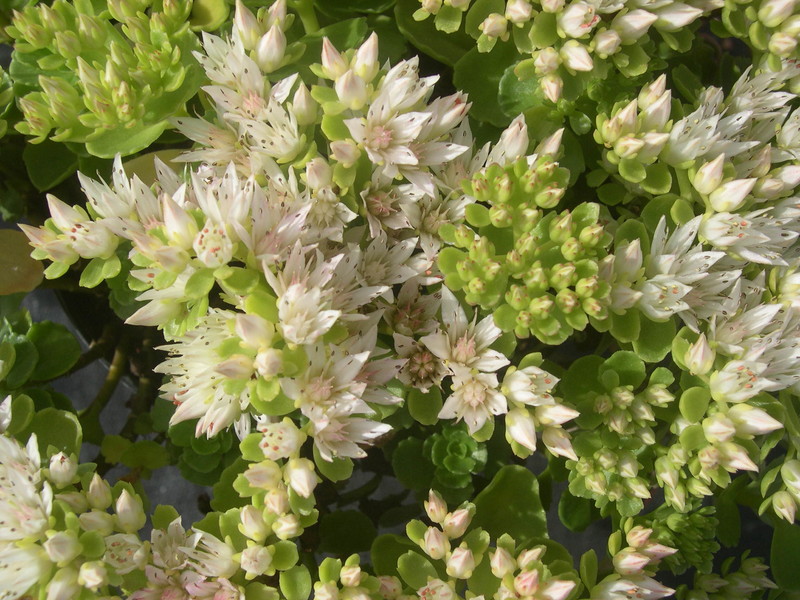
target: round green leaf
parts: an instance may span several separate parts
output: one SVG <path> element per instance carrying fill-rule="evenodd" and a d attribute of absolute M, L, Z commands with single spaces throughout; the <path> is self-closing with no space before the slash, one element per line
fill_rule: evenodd
<path fill-rule="evenodd" d="M 306 566 L 295 566 L 288 570 L 280 573 L 279 583 L 281 592 L 287 600 L 307 600 L 311 594 L 312 588 L 311 577 Z"/>
<path fill-rule="evenodd" d="M 693 387 L 683 392 L 680 398 L 679 407 L 681 415 L 691 423 L 699 423 L 705 415 L 711 398 L 709 389 L 700 387 Z"/>
<path fill-rule="evenodd" d="M 0 232 L 0 271 L 3 275 L 0 279 L 0 295 L 5 295 L 31 291 L 37 287 L 43 278 L 44 268 L 41 262 L 30 257 L 31 249 L 28 239 L 22 232 L 3 228 Z"/>
<path fill-rule="evenodd" d="M 46 321 L 33 324 L 28 333 L 28 338 L 36 347 L 39 357 L 31 378 L 40 381 L 51 380 L 65 373 L 77 362 L 81 354 L 81 348 L 75 336 L 62 324 Z"/>
<path fill-rule="evenodd" d="M 430 425 L 435 424 L 438 420 L 438 415 L 443 405 L 441 389 L 434 387 L 426 393 L 422 392 L 415 388 L 410 390 L 406 399 L 409 412 L 414 419 L 424 425 Z"/>
<path fill-rule="evenodd" d="M 77 416 L 72 413 L 54 408 L 45 408 L 34 415 L 28 428 L 28 433 L 36 434 L 40 450 L 43 456 L 46 456 L 47 447 L 52 446 L 67 454 L 79 454 L 82 441 L 82 432 Z"/>
<path fill-rule="evenodd" d="M 346 557 L 352 554 L 368 550 L 377 534 L 375 527 L 370 519 L 362 512 L 354 510 L 332 512 L 323 516 L 320 523 L 320 540 L 319 551 L 334 554 L 342 557 Z"/>
<path fill-rule="evenodd" d="M 664 322 L 655 322 L 643 317 L 641 321 L 641 332 L 638 340 L 633 341 L 633 348 L 636 353 L 642 360 L 653 363 L 661 361 L 670 352 L 673 339 L 676 333 L 676 327 L 674 317 Z"/>
<path fill-rule="evenodd" d="M 599 371 L 601 376 L 606 371 L 610 370 L 617 374 L 620 382 L 616 385 L 630 385 L 635 389 L 644 381 L 646 374 L 645 366 L 643 362 L 635 353 L 627 351 L 619 351 L 614 353 L 611 357 L 604 362 Z"/>

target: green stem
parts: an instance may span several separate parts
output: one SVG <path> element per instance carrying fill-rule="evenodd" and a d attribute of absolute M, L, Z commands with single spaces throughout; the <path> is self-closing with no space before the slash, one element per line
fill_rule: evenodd
<path fill-rule="evenodd" d="M 306 34 L 311 34 L 316 32 L 320 29 L 318 20 L 313 5 L 313 0 L 297 0 L 292 4 L 295 10 L 298 14 L 305 30 Z"/>
<path fill-rule="evenodd" d="M 122 377 L 126 371 L 128 355 L 127 340 L 123 339 L 116 348 L 105 380 L 103 384 L 91 405 L 81 413 L 80 418 L 85 440 L 98 445 L 102 443 L 103 433 L 98 417 L 108 404 Z"/>

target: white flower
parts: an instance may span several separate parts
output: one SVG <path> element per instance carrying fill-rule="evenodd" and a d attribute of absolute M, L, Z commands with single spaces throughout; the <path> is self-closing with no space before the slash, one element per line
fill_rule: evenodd
<path fill-rule="evenodd" d="M 762 375 L 768 365 L 758 362 L 747 362 L 739 360 L 729 361 L 721 370 L 713 372 L 710 377 L 709 385 L 711 394 L 714 399 L 721 402 L 730 402 L 734 403 L 746 401 L 764 390 L 775 389 L 775 382 L 765 379 Z"/>
<path fill-rule="evenodd" d="M 534 366 L 530 366 L 523 369 L 509 369 L 504 378 L 502 388 L 503 393 L 512 403 L 533 406 L 556 404 L 551 391 L 560 380 L 544 370 Z"/>
<path fill-rule="evenodd" d="M 426 394 L 432 387 L 438 387 L 447 373 L 447 369 L 441 360 L 424 345 L 410 337 L 397 333 L 393 333 L 395 349 L 399 358 L 407 359 L 397 378 L 403 383 L 418 389 Z"/>
<path fill-rule="evenodd" d="M 488 348 L 503 332 L 495 325 L 491 314 L 477 323 L 477 317 L 472 323 L 468 322 L 465 313 L 458 300 L 447 288 L 443 287 L 441 291 L 442 295 L 442 320 L 445 325 L 444 331 L 440 330 L 435 333 L 424 336 L 420 341 L 449 367 L 462 366 L 486 372 L 493 372 L 508 364 L 509 360 L 500 353 Z"/>
<path fill-rule="evenodd" d="M 437 417 L 445 419 L 455 418 L 466 422 L 469 432 L 472 434 L 479 430 L 492 416 L 506 413 L 508 409 L 505 396 L 499 391 L 497 377 L 492 373 L 481 373 L 458 364 L 452 364 L 451 368 L 453 372 L 452 391 Z"/>
<path fill-rule="evenodd" d="M 41 538 L 47 528 L 52 505 L 52 490 L 47 482 L 42 482 L 41 465 L 36 436 L 32 434 L 25 448 L 13 438 L 0 436 L 0 543 L 22 541 L 28 539 L 37 540 Z"/>
<path fill-rule="evenodd" d="M 35 545 L 20 547 L 13 544 L 0 544 L 0 597 L 11 599 L 23 598 L 28 590 L 34 585 L 44 580 L 45 576 L 51 570 L 51 565 L 42 549 Z"/>
<path fill-rule="evenodd" d="M 391 426 L 362 418 L 353 416 L 347 407 L 335 406 L 326 410 L 319 407 L 315 407 L 309 411 L 313 424 L 312 436 L 322 458 L 329 461 L 336 457 L 363 458 L 367 453 L 358 445 L 369 445 L 377 438 L 391 430 Z"/>
<path fill-rule="evenodd" d="M 558 14 L 558 25 L 567 36 L 573 38 L 579 38 L 591 32 L 600 19 L 599 15 L 596 15 L 596 11 L 594 6 L 585 2 L 579 1 L 573 2 Z"/>
<path fill-rule="evenodd" d="M 180 548 L 188 556 L 190 563 L 199 574 L 209 577 L 229 578 L 235 574 L 239 567 L 233 558 L 234 550 L 231 546 L 210 534 L 199 530 L 194 530 L 197 541 L 192 545 Z"/>
<path fill-rule="evenodd" d="M 299 430 L 292 420 L 288 418 L 284 418 L 282 422 L 276 423 L 262 423 L 257 426 L 258 431 L 263 434 L 263 438 L 260 440 L 259 445 L 263 452 L 265 457 L 271 460 L 277 460 L 291 457 L 297 455 L 306 436 Z"/>
<path fill-rule="evenodd" d="M 135 534 L 115 534 L 105 538 L 106 549 L 103 560 L 113 568 L 116 573 L 125 574 L 137 569 L 143 568 L 148 556 L 147 547 Z"/>
<path fill-rule="evenodd" d="M 744 260 L 761 264 L 786 266 L 787 264 L 782 255 L 794 242 L 799 235 L 797 214 L 776 215 L 773 209 L 765 208 L 742 215 L 723 212 L 714 214 L 704 221 L 700 228 L 700 233 L 712 245 L 718 248 L 730 251 Z"/>

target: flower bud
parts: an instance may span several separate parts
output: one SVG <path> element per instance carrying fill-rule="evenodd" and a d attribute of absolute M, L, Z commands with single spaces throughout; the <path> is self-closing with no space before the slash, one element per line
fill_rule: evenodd
<path fill-rule="evenodd" d="M 758 20 L 769 28 L 774 28 L 779 26 L 795 12 L 796 0 L 766 0 L 762 2 L 758 11 Z"/>
<path fill-rule="evenodd" d="M 338 140 L 330 143 L 331 153 L 331 158 L 341 163 L 346 168 L 353 166 L 360 156 L 360 151 L 355 143 L 350 140 Z"/>
<path fill-rule="evenodd" d="M 322 67 L 322 71 L 325 77 L 334 81 L 348 70 L 348 63 L 336 49 L 327 37 L 324 36 L 321 57 Z"/>
<path fill-rule="evenodd" d="M 430 490 L 428 500 L 424 502 L 424 507 L 429 519 L 435 523 L 442 523 L 442 522 L 448 514 L 446 504 L 440 495 L 433 490 Z"/>
<path fill-rule="evenodd" d="M 721 413 L 717 413 L 703 420 L 702 425 L 704 434 L 707 440 L 712 443 L 726 442 L 732 439 L 736 432 L 735 424 L 731 420 Z"/>
<path fill-rule="evenodd" d="M 557 51 L 550 46 L 539 51 L 535 55 L 534 64 L 537 74 L 545 75 L 556 72 L 561 63 L 561 59 Z"/>
<path fill-rule="evenodd" d="M 509 0 L 506 6 L 505 16 L 512 24 L 523 24 L 528 22 L 532 16 L 532 7 L 528 0 Z"/>
<path fill-rule="evenodd" d="M 330 581 L 326 583 L 318 582 L 314 583 L 314 596 L 315 600 L 339 600 L 339 590 L 336 583 Z"/>
<path fill-rule="evenodd" d="M 611 24 L 612 29 L 618 32 L 623 43 L 631 43 L 636 41 L 646 34 L 651 25 L 658 20 L 657 16 L 643 9 L 636 9 L 626 13 L 617 15 L 613 20 Z"/>
<path fill-rule="evenodd" d="M 94 591 L 108 583 L 108 576 L 105 565 L 102 561 L 90 561 L 82 564 L 80 568 L 77 580 L 79 584 Z"/>
<path fill-rule="evenodd" d="M 504 16 L 497 13 L 492 13 L 486 17 L 482 23 L 478 26 L 479 30 L 483 32 L 484 35 L 490 38 L 499 38 L 506 39 L 507 35 L 508 21 Z"/>
<path fill-rule="evenodd" d="M 350 587 L 357 587 L 366 576 L 362 571 L 359 565 L 355 565 L 346 565 L 341 568 L 339 579 L 343 586 Z"/>
<path fill-rule="evenodd" d="M 259 463 L 251 464 L 244 474 L 249 484 L 253 487 L 261 489 L 269 490 L 273 489 L 282 478 L 282 473 L 280 468 L 274 461 L 266 460 Z"/>
<path fill-rule="evenodd" d="M 763 435 L 782 428 L 783 424 L 772 417 L 762 409 L 756 408 L 744 403 L 733 405 L 728 412 L 728 417 L 732 420 L 735 425 L 737 433 L 741 436 L 748 436 Z"/>
<path fill-rule="evenodd" d="M 626 548 L 614 556 L 612 561 L 617 572 L 623 575 L 632 575 L 641 572 L 651 562 L 649 557 L 631 548 Z"/>
<path fill-rule="evenodd" d="M 461 508 L 446 515 L 442 523 L 443 530 L 446 536 L 452 539 L 460 537 L 464 534 L 472 519 L 472 511 L 467 508 Z"/>
<path fill-rule="evenodd" d="M 507 413 L 505 422 L 506 424 L 506 434 L 509 438 L 532 452 L 536 451 L 536 423 L 533 417 L 526 408 L 515 408 Z"/>
<path fill-rule="evenodd" d="M 723 184 L 715 189 L 709 196 L 709 201 L 713 209 L 718 212 L 732 212 L 738 210 L 743 205 L 746 198 L 753 188 L 758 179 L 752 178 L 750 179 L 741 179 L 733 180 Z"/>
<path fill-rule="evenodd" d="M 365 81 L 351 69 L 347 71 L 335 81 L 335 90 L 341 102 L 348 108 L 352 110 L 359 110 L 364 106 L 368 99 L 368 95 Z"/>
<path fill-rule="evenodd" d="M 565 457 L 574 460 L 578 460 L 571 443 L 569 434 L 561 428 L 547 427 L 542 434 L 542 440 L 544 444 L 552 454 Z"/>
<path fill-rule="evenodd" d="M 558 16 L 557 22 L 559 27 L 568 37 L 575 38 L 579 38 L 591 32 L 593 28 L 599 21 L 599 16 L 596 15 L 596 10 L 594 6 L 586 2 L 578 1 L 569 4 Z"/>
<path fill-rule="evenodd" d="M 684 361 L 691 374 L 696 375 L 705 375 L 712 369 L 715 358 L 715 352 L 709 345 L 705 334 L 701 333 L 697 341 L 690 345 L 684 357 Z"/>
<path fill-rule="evenodd" d="M 292 99 L 292 111 L 297 121 L 300 126 L 306 126 L 316 122 L 318 113 L 318 104 L 311 96 L 309 91 L 305 84 L 301 82 Z"/>
<path fill-rule="evenodd" d="M 423 550 L 433 559 L 438 560 L 444 558 L 450 550 L 450 544 L 447 537 L 438 527 L 428 527 L 423 538 Z"/>
<path fill-rule="evenodd" d="M 475 567 L 475 560 L 472 552 L 464 543 L 452 552 L 446 563 L 446 571 L 449 576 L 459 579 L 468 579 L 472 574 Z"/>
<path fill-rule="evenodd" d="M 82 547 L 75 532 L 71 531 L 53 532 L 44 543 L 43 546 L 50 560 L 62 566 L 65 566 L 82 552 Z"/>
<path fill-rule="evenodd" d="M 146 519 L 143 509 L 141 499 L 136 496 L 130 494 L 127 489 L 123 489 L 115 504 L 116 518 L 119 528 L 126 533 L 132 533 L 136 532 L 144 526 Z"/>
<path fill-rule="evenodd" d="M 354 73 L 367 83 L 371 82 L 379 71 L 378 54 L 378 38 L 377 34 L 373 32 L 367 40 L 360 46 L 356 52 L 352 66 Z"/>
<path fill-rule="evenodd" d="M 394 600 L 402 594 L 402 585 L 399 579 L 393 576 L 379 576 L 378 578 L 380 586 L 378 591 L 384 600 Z"/>
<path fill-rule="evenodd" d="M 708 195 L 715 191 L 721 184 L 723 177 L 723 169 L 725 158 L 725 154 L 720 154 L 717 158 L 702 165 L 693 178 L 692 183 L 696 190 L 702 194 Z"/>
<path fill-rule="evenodd" d="M 72 600 L 80 596 L 81 589 L 78 583 L 78 573 L 72 568 L 62 568 L 57 570 L 47 586 L 47 593 L 46 600 Z"/>
<path fill-rule="evenodd" d="M 800 494 L 800 460 L 796 459 L 792 459 L 784 462 L 780 469 L 781 477 L 786 486 L 796 493 Z"/>
<path fill-rule="evenodd" d="M 257 545 L 251 545 L 242 551 L 240 559 L 241 568 L 246 572 L 245 578 L 249 580 L 266 573 L 271 568 L 272 562 L 272 555 L 267 548 Z"/>
<path fill-rule="evenodd" d="M 89 508 L 88 502 L 84 493 L 78 492 L 72 492 L 56 494 L 55 499 L 65 502 L 69 506 L 71 510 L 78 514 L 86 512 Z"/>
<path fill-rule="evenodd" d="M 234 20 L 234 26 L 235 30 L 243 44 L 244 48 L 248 51 L 254 49 L 263 33 L 261 26 L 255 16 L 242 2 L 242 0 L 236 0 Z"/>
<path fill-rule="evenodd" d="M 302 530 L 297 516 L 293 514 L 285 514 L 278 518 L 272 525 L 273 531 L 278 538 L 282 540 L 287 540 L 298 536 Z"/>
<path fill-rule="evenodd" d="M 107 482 L 102 479 L 96 472 L 91 481 L 86 497 L 91 507 L 96 509 L 105 510 L 111 505 L 112 499 L 111 489 Z"/>
<path fill-rule="evenodd" d="M 562 10 L 565 5 L 565 0 L 541 0 L 540 3 L 544 12 L 553 14 L 558 13 Z"/>
<path fill-rule="evenodd" d="M 678 31 L 682 28 L 687 26 L 693 22 L 702 15 L 703 11 L 702 9 L 679 2 L 673 2 L 659 9 L 656 14 L 657 18 L 655 25 L 659 30 L 670 32 Z"/>
<path fill-rule="evenodd" d="M 49 472 L 48 479 L 58 488 L 62 488 L 72 484 L 77 473 L 78 466 L 76 462 L 62 452 L 51 456 L 49 467 Z"/>
<path fill-rule="evenodd" d="M 289 486 L 299 495 L 304 498 L 309 498 L 313 493 L 319 479 L 316 474 L 314 464 L 310 460 L 303 458 L 295 458 L 288 461 L 284 468 L 284 478 Z"/>
<path fill-rule="evenodd" d="M 796 37 L 784 32 L 774 32 L 770 38 L 768 44 L 768 50 L 773 54 L 782 58 L 790 58 L 794 52 L 798 45 L 798 41 Z"/>
<path fill-rule="evenodd" d="M 568 40 L 562 47 L 560 51 L 560 55 L 566 68 L 578 72 L 589 72 L 594 68 L 594 64 L 585 46 L 576 40 Z"/>
<path fill-rule="evenodd" d="M 615 54 L 620 48 L 622 41 L 620 35 L 612 29 L 609 29 L 598 32 L 593 39 L 594 51 L 596 54 L 602 57 L 606 57 Z"/>
<path fill-rule="evenodd" d="M 260 39 L 255 49 L 254 58 L 255 61 L 264 73 L 270 73 L 278 69 L 282 64 L 285 54 L 287 42 L 286 38 L 282 30 L 277 25 L 273 25 Z"/>
<path fill-rule="evenodd" d="M 279 516 L 288 512 L 290 508 L 289 498 L 286 490 L 282 483 L 281 485 L 269 490 L 266 495 L 264 500 L 265 508 L 272 513 Z"/>
<path fill-rule="evenodd" d="M 417 590 L 417 596 L 426 600 L 453 600 L 457 597 L 454 591 L 449 584 L 439 579 L 430 579 L 426 586 Z"/>
<path fill-rule="evenodd" d="M 506 549 L 499 547 L 498 546 L 491 555 L 490 565 L 493 574 L 498 578 L 502 579 L 506 574 L 513 573 L 516 568 L 516 561 Z"/>
<path fill-rule="evenodd" d="M 776 514 L 790 523 L 794 523 L 797 509 L 797 505 L 791 494 L 785 491 L 778 491 L 772 497 L 772 502 L 773 508 Z"/>
<path fill-rule="evenodd" d="M 241 509 L 240 516 L 241 522 L 238 527 L 240 532 L 250 539 L 260 543 L 264 542 L 271 529 L 268 524 L 264 521 L 263 515 L 261 510 L 252 505 L 247 505 Z"/>
<path fill-rule="evenodd" d="M 758 467 L 752 460 L 745 449 L 741 446 L 732 442 L 726 442 L 718 446 L 724 465 L 726 469 L 755 471 L 758 471 Z"/>
<path fill-rule="evenodd" d="M 285 418 L 281 423 L 270 423 L 258 426 L 258 430 L 263 433 L 264 438 L 258 443 L 266 458 L 273 460 L 289 458 L 298 454 L 301 446 L 307 437 L 303 432 L 299 430 L 291 419 Z"/>
<path fill-rule="evenodd" d="M 534 569 L 535 570 L 525 571 L 521 573 L 514 578 L 514 589 L 520 597 L 531 597 L 538 591 L 539 585 L 539 571 Z"/>

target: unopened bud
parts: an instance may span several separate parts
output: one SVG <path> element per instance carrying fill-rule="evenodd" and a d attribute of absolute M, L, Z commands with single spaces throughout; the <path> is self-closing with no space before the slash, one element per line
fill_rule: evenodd
<path fill-rule="evenodd" d="M 313 493 L 318 481 L 313 462 L 304 458 L 295 458 L 288 461 L 284 468 L 284 477 L 291 488 L 299 495 L 304 498 L 309 498 Z"/>
<path fill-rule="evenodd" d="M 111 504 L 112 500 L 112 496 L 110 487 L 107 482 L 102 479 L 99 474 L 95 473 L 92 479 L 86 496 L 89 503 L 92 508 L 103 510 L 107 509 Z"/>
<path fill-rule="evenodd" d="M 119 527 L 124 533 L 135 533 L 145 525 L 146 518 L 140 498 L 129 493 L 127 489 L 123 489 L 115 504 L 116 520 Z"/>
<path fill-rule="evenodd" d="M 58 488 L 62 488 L 72 484 L 76 476 L 78 467 L 77 462 L 73 460 L 62 452 L 60 452 L 51 457 L 49 465 L 49 480 Z"/>

